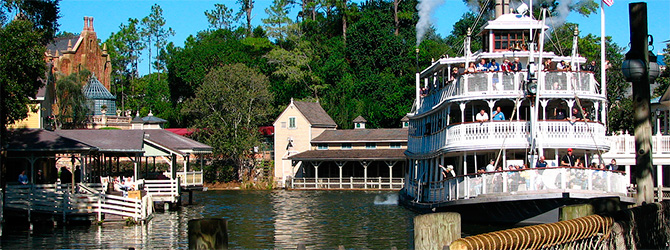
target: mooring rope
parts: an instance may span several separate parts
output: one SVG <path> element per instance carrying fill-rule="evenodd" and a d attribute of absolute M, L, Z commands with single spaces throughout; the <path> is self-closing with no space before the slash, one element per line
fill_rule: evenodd
<path fill-rule="evenodd" d="M 612 218 L 598 215 L 592 215 L 575 219 L 553 223 L 529 226 L 493 232 L 459 239 L 455 241 L 450 245 L 450 249 L 455 250 L 470 250 L 505 249 L 543 249 L 552 248 L 567 243 L 581 246 L 601 243 L 602 239 L 606 239 L 610 234 L 610 230 L 614 222 Z M 581 241 L 597 235 L 603 236 L 597 242 L 589 241 Z"/>

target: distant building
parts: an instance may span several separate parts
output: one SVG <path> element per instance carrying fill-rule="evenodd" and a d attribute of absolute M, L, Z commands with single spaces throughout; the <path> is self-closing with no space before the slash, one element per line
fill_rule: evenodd
<path fill-rule="evenodd" d="M 300 166 L 293 166 L 291 161 L 288 157 L 311 149 L 311 140 L 327 130 L 335 130 L 337 126 L 333 119 L 324 110 L 319 103 L 295 101 L 291 98 L 291 102 L 287 107 L 280 115 L 273 124 L 274 128 L 274 146 L 275 180 L 281 188 L 283 187 L 287 177 L 291 177 L 295 176 L 295 172 Z"/>
<path fill-rule="evenodd" d="M 275 131 L 275 179 L 279 187 L 308 188 L 335 189 L 368 189 L 372 188 L 385 189 L 400 189 L 406 166 L 406 158 L 403 152 L 407 149 L 408 132 L 407 128 L 397 128 L 365 129 L 366 121 L 361 115 L 354 119 L 354 129 L 338 130 L 333 120 L 318 103 L 292 101 L 274 123 Z M 372 183 L 385 183 L 380 186 Z"/>

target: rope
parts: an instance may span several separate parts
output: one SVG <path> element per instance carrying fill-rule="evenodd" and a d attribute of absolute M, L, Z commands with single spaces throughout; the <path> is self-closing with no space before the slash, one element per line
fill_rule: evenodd
<path fill-rule="evenodd" d="M 598 215 L 592 215 L 575 219 L 553 223 L 529 226 L 476 235 L 456 240 L 450 245 L 450 249 L 455 250 L 461 250 L 476 249 L 480 250 L 497 249 L 594 249 L 591 247 L 603 244 L 603 240 L 608 238 L 614 222 L 611 217 L 605 217 Z"/>
<path fill-rule="evenodd" d="M 593 132 L 588 125 L 583 108 L 581 104 L 581 101 L 577 95 L 575 81 L 573 80 L 572 79 L 571 83 L 573 90 L 574 97 L 577 103 L 578 109 L 579 107 L 579 111 L 582 115 L 582 120 L 586 125 L 588 131 L 596 148 L 597 154 L 598 152 L 599 160 L 600 164 L 604 164 L 604 161 L 602 156 L 602 152 L 597 142 L 593 133 Z M 589 163 L 584 163 L 587 164 Z"/>

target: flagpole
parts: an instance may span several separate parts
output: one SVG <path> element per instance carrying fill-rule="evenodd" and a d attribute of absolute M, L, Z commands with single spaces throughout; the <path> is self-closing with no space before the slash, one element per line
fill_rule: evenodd
<path fill-rule="evenodd" d="M 606 84 L 606 70 L 605 59 L 606 55 L 605 50 L 606 43 L 605 40 L 605 16 L 603 4 L 603 0 L 600 1 L 601 25 L 601 44 L 600 48 L 601 60 L 600 64 L 601 66 L 600 75 L 601 92 L 607 99 Z M 607 105 L 602 105 L 602 122 L 607 122 Z M 606 101 L 604 104 L 608 103 Z"/>

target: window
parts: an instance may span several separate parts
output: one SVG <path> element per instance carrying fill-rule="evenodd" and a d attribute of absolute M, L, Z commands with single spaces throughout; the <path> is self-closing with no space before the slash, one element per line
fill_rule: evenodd
<path fill-rule="evenodd" d="M 525 41 L 529 35 L 525 32 L 519 31 L 494 31 L 494 50 L 509 50 L 513 48 L 518 45 L 521 48 L 525 43 Z M 526 50 L 523 47 L 522 50 Z"/>
<path fill-rule="evenodd" d="M 294 117 L 289 117 L 289 129 L 296 129 L 296 118 Z"/>
<path fill-rule="evenodd" d="M 390 143 L 390 148 L 401 148 L 401 143 L 397 142 L 394 142 Z"/>
<path fill-rule="evenodd" d="M 286 128 L 287 126 L 287 122 L 281 122 L 281 128 Z"/>
<path fill-rule="evenodd" d="M 361 123 L 360 125 L 360 123 L 356 123 L 356 128 L 360 128 Z"/>
<path fill-rule="evenodd" d="M 352 144 L 350 143 L 342 143 L 341 145 L 341 149 L 352 149 Z"/>
<path fill-rule="evenodd" d="M 366 143 L 366 149 L 375 149 L 376 147 L 376 143 Z"/>
<path fill-rule="evenodd" d="M 327 150 L 328 148 L 328 144 L 324 143 L 321 143 L 317 144 L 317 149 L 320 150 Z"/>

